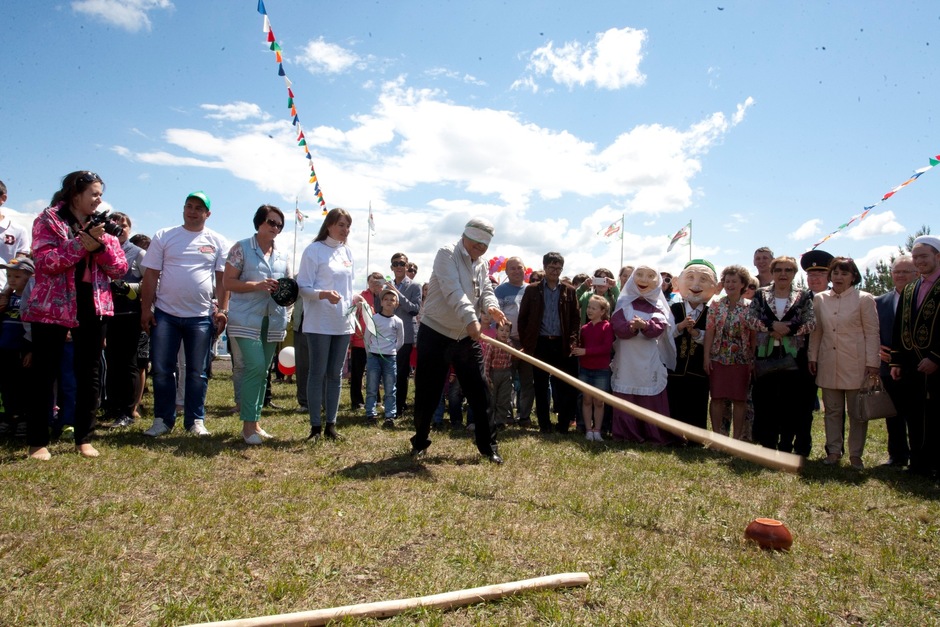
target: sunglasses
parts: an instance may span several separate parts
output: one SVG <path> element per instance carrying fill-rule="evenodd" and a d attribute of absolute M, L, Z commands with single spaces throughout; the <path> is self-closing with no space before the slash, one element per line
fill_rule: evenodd
<path fill-rule="evenodd" d="M 407 262 L 397 261 L 395 261 L 391 263 L 392 268 L 393 267 L 405 267 L 407 266 Z"/>
<path fill-rule="evenodd" d="M 77 182 L 86 184 L 90 184 L 96 182 L 102 182 L 100 176 L 93 172 L 85 171 L 82 175 L 77 178 Z"/>
<path fill-rule="evenodd" d="M 283 224 L 272 219 L 266 219 L 265 222 L 271 227 L 279 231 L 283 230 Z"/>

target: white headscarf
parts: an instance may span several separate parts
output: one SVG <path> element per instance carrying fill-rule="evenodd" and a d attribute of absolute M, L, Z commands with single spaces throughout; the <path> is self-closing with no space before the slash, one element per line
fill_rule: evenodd
<path fill-rule="evenodd" d="M 628 322 L 632 320 L 634 313 L 632 303 L 639 298 L 645 300 L 652 305 L 666 318 L 667 328 L 657 339 L 658 348 L 662 362 L 669 370 L 674 370 L 676 366 L 676 350 L 673 338 L 675 327 L 675 320 L 665 296 L 662 291 L 662 278 L 659 272 L 650 266 L 642 265 L 637 267 L 624 286 L 618 299 L 615 311 L 622 309 Z M 636 272 L 642 268 L 652 270 L 655 274 L 657 282 L 655 286 L 642 294 L 635 282 Z"/>

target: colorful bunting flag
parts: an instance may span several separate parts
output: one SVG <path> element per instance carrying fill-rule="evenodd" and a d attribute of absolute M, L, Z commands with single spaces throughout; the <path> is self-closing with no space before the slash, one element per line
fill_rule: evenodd
<path fill-rule="evenodd" d="M 270 50 L 275 52 L 275 59 L 278 66 L 278 76 L 283 76 L 288 95 L 288 106 L 292 120 L 292 126 L 297 127 L 298 133 L 297 139 L 298 145 L 303 148 L 310 167 L 309 183 L 315 186 L 314 190 L 318 201 L 322 208 L 325 216 L 326 212 L 326 205 L 314 168 L 312 157 L 301 125 L 291 81 L 284 70 L 282 49 L 277 40 L 263 1 L 258 0 L 257 11 L 263 16 L 263 28 L 262 32 L 266 34 L 266 41 L 269 45 Z M 297 208 L 297 219 L 301 225 L 305 217 Z"/>
<path fill-rule="evenodd" d="M 371 202 L 370 200 L 369 207 L 368 223 L 371 234 L 375 234 L 375 224 L 372 211 Z"/>
<path fill-rule="evenodd" d="M 682 239 L 690 236 L 691 224 L 691 220 L 687 225 L 683 226 L 672 238 L 670 243 L 667 249 L 667 253 L 671 251 L 677 242 L 678 242 Z"/>
<path fill-rule="evenodd" d="M 855 222 L 863 220 L 869 214 L 872 209 L 891 197 L 903 188 L 916 180 L 923 174 L 939 164 L 940 164 L 940 155 L 929 158 L 929 165 L 919 168 L 906 180 L 883 195 L 881 199 L 872 205 L 863 207 L 863 213 L 853 216 L 847 221 L 828 234 L 812 246 L 809 250 L 814 250 L 829 239 Z"/>

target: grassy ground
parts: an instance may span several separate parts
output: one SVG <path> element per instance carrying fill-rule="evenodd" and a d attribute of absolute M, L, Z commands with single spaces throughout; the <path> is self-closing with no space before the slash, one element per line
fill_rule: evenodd
<path fill-rule="evenodd" d="M 884 423 L 872 425 L 863 473 L 811 463 L 801 477 L 778 473 L 698 448 L 661 449 L 510 430 L 501 438 L 502 467 L 482 461 L 465 433 L 437 434 L 425 460 L 409 458 L 408 423 L 392 431 L 366 426 L 361 416 L 340 415 L 341 442 L 305 443 L 307 417 L 286 409 L 265 414 L 262 425 L 278 438 L 265 446 L 249 447 L 240 440 L 240 421 L 226 412 L 232 403 L 229 375 L 218 367 L 208 401 L 210 438 L 199 439 L 176 431 L 155 441 L 142 435 L 148 418 L 126 431 L 98 435 L 99 460 L 80 459 L 67 442 L 53 445 L 51 462 L 25 461 L 25 446 L 0 444 L 0 625 L 173 625 L 295 611 L 429 594 L 568 571 L 587 571 L 593 579 L 589 587 L 531 594 L 445 612 L 419 611 L 381 622 L 385 625 L 833 624 L 940 625 L 940 508 L 936 484 L 875 466 L 885 458 Z M 789 553 L 765 553 L 742 539 L 743 528 L 757 515 L 785 520 L 796 540 Z M 278 384 L 274 402 L 294 409 L 293 386 Z M 821 418 L 817 417 L 814 454 L 822 452 Z"/>

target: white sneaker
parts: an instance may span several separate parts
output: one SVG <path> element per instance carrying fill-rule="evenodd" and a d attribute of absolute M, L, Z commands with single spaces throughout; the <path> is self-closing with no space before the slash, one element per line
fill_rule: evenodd
<path fill-rule="evenodd" d="M 261 445 L 264 441 L 263 436 L 256 432 L 248 436 L 242 436 L 245 442 L 250 445 Z"/>
<path fill-rule="evenodd" d="M 589 441 L 594 441 L 594 432 L 590 430 L 586 432 L 586 440 Z"/>
<path fill-rule="evenodd" d="M 600 431 L 595 431 L 594 434 L 594 440 L 599 442 L 604 441 L 602 435 Z"/>
<path fill-rule="evenodd" d="M 270 434 L 263 429 L 259 428 L 257 433 L 259 434 L 261 438 L 266 439 L 272 439 L 275 437 L 274 436 Z"/>
<path fill-rule="evenodd" d="M 197 436 L 207 436 L 211 435 L 204 425 L 204 420 L 196 419 L 193 425 L 189 430 L 190 433 Z"/>
<path fill-rule="evenodd" d="M 155 418 L 151 427 L 143 432 L 144 434 L 150 437 L 158 437 L 170 431 L 169 427 L 167 426 L 162 418 Z"/>

